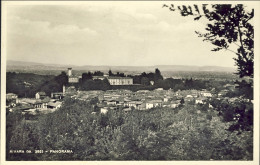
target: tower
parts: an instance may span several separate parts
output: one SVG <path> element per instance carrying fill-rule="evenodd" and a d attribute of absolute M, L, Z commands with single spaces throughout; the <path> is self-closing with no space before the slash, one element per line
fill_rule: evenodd
<path fill-rule="evenodd" d="M 65 85 L 63 85 L 63 95 L 65 95 L 66 89 Z"/>
<path fill-rule="evenodd" d="M 72 68 L 68 68 L 68 75 L 69 77 L 72 76 Z"/>

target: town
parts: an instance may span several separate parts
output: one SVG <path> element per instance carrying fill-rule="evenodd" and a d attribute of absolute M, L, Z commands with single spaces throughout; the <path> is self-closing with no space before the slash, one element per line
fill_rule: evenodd
<path fill-rule="evenodd" d="M 179 90 L 175 91 L 172 89 L 165 90 L 162 88 L 156 88 L 152 90 L 144 90 L 132 91 L 127 89 L 99 90 L 90 90 L 88 91 L 80 90 L 75 87 L 83 76 L 75 76 L 72 72 L 72 68 L 68 68 L 67 74 L 68 78 L 68 84 L 63 85 L 62 92 L 52 92 L 50 97 L 44 91 L 39 91 L 35 94 L 35 98 L 19 98 L 17 94 L 11 93 L 6 94 L 7 105 L 7 110 L 11 112 L 16 111 L 22 111 L 22 114 L 28 114 L 32 115 L 49 113 L 53 112 L 62 106 L 62 102 L 66 96 L 75 99 L 86 101 L 92 101 L 94 109 L 93 108 L 93 113 L 97 113 L 97 112 L 105 114 L 110 110 L 118 110 L 127 112 L 133 110 L 147 110 L 155 108 L 169 108 L 173 109 L 177 108 L 185 103 L 196 105 L 200 105 L 208 103 L 211 98 L 224 99 L 233 102 L 239 98 L 235 97 L 227 97 L 226 95 L 229 91 L 233 91 L 237 88 L 235 84 L 225 84 L 222 89 L 217 93 L 213 87 L 211 90 L 203 89 L 197 90 L 199 89 Z M 133 77 L 118 77 L 106 75 L 102 76 L 93 76 L 91 80 L 102 80 L 107 79 L 111 86 L 135 86 L 139 84 L 133 84 Z M 155 81 L 149 81 L 149 85 L 153 86 Z M 213 107 L 209 104 L 208 104 L 209 108 Z"/>

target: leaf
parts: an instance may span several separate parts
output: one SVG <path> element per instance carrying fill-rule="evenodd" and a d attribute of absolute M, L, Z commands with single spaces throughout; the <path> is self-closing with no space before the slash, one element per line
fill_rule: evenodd
<path fill-rule="evenodd" d="M 199 20 L 202 16 L 201 15 L 199 16 L 194 18 L 194 20 Z"/>

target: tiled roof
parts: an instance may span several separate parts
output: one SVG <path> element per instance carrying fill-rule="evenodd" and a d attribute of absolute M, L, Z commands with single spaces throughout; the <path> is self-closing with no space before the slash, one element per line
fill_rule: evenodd
<path fill-rule="evenodd" d="M 38 92 L 39 95 L 46 95 L 46 93 L 44 92 Z"/>
<path fill-rule="evenodd" d="M 56 107 L 62 104 L 63 103 L 58 101 L 56 102 L 49 102 L 48 105 L 51 106 Z"/>

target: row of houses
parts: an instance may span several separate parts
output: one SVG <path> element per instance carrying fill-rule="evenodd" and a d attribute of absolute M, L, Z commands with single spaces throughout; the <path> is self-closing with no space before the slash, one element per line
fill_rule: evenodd
<path fill-rule="evenodd" d="M 22 111 L 22 113 L 28 113 L 35 114 L 37 110 L 38 111 L 46 113 L 48 112 L 52 112 L 61 107 L 62 103 L 62 100 L 61 102 L 59 97 L 59 99 L 52 99 L 48 97 L 45 93 L 46 92 L 38 92 L 35 94 L 35 98 L 17 98 L 19 97 L 15 94 L 11 93 L 6 94 L 6 100 L 8 101 L 6 107 L 10 112 L 15 111 Z M 54 98 L 56 93 L 53 93 L 52 95 Z"/>
<path fill-rule="evenodd" d="M 133 92 L 129 90 L 110 90 L 103 92 L 105 91 L 78 91 L 78 93 L 74 98 L 87 101 L 96 97 L 98 101 L 97 105 L 100 109 L 102 113 L 106 112 L 110 109 L 120 109 L 126 111 L 133 109 L 142 110 L 146 110 L 158 107 L 166 107 L 175 108 L 179 106 L 180 104 L 180 99 L 172 99 L 172 97 L 168 94 L 172 92 L 161 90 L 157 90 L 159 89 L 152 91 L 145 90 L 141 90 L 136 92 Z"/>

